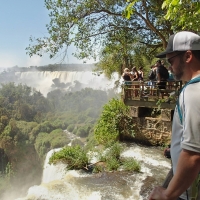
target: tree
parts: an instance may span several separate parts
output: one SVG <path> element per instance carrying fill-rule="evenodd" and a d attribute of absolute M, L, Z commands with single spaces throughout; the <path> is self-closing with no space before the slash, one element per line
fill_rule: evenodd
<path fill-rule="evenodd" d="M 200 30 L 199 26 L 200 18 L 200 2 L 196 0 L 190 1 L 192 0 L 164 0 L 164 1 L 162 5 L 162 9 L 166 9 L 167 11 L 166 16 L 165 14 L 165 19 L 170 20 L 172 24 L 172 28 L 176 30 L 177 29 L 186 30 L 190 30 L 198 33 Z"/>
<path fill-rule="evenodd" d="M 114 143 L 119 140 L 123 138 L 125 136 L 134 137 L 135 132 L 135 126 L 133 123 L 132 118 L 130 115 L 130 108 L 125 105 L 124 104 L 121 100 L 116 99 L 112 98 L 108 103 L 104 105 L 103 110 L 94 130 L 94 134 L 96 139 L 99 144 L 109 144 Z"/>
<path fill-rule="evenodd" d="M 166 38 L 172 33 L 170 22 L 164 19 L 165 11 L 160 9 L 163 2 L 163 0 L 136 0 L 132 6 L 127 7 L 132 13 L 128 20 L 125 16 L 127 12 L 123 12 L 128 4 L 121 0 L 64 0 L 45 0 L 45 5 L 49 12 L 50 22 L 47 26 L 49 36 L 42 38 L 30 38 L 32 45 L 27 46 L 27 52 L 31 57 L 34 53 L 40 56 L 45 52 L 49 52 L 51 58 L 63 50 L 64 55 L 66 55 L 68 46 L 74 44 L 78 50 L 75 56 L 82 59 L 91 57 L 95 58 L 102 53 L 101 59 L 108 60 L 108 56 L 114 46 L 112 60 L 117 57 L 121 59 L 121 61 L 128 59 L 129 54 L 133 55 L 134 44 L 142 44 L 151 49 L 152 54 L 156 54 L 157 48 L 166 46 L 167 44 Z M 116 63 L 112 62 L 109 65 L 112 71 L 116 69 Z M 118 72 L 119 70 L 119 62 L 118 65 Z M 33 42 L 37 42 L 34 45 Z"/>
<path fill-rule="evenodd" d="M 200 2 L 196 0 L 163 0 L 165 1 L 160 1 L 162 10 L 161 12 L 164 12 L 164 19 L 171 24 L 171 28 L 172 32 L 176 32 L 182 30 L 188 30 L 199 33 L 199 28 L 200 6 Z M 140 2 L 139 0 L 131 0 L 129 4 L 125 9 L 126 17 L 129 18 L 133 15 L 135 11 L 135 7 L 136 3 Z M 141 2 L 146 2 L 147 1 L 143 1 Z"/>

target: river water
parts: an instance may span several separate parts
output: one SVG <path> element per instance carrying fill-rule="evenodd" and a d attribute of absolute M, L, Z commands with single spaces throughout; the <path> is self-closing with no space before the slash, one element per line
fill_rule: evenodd
<path fill-rule="evenodd" d="M 163 156 L 163 151 L 154 147 L 141 146 L 132 142 L 131 144 L 127 144 L 125 149 L 121 155 L 123 157 L 132 157 L 138 160 L 141 164 L 141 172 L 126 172 L 122 171 L 114 172 L 105 172 L 94 174 L 79 170 L 80 171 L 74 170 L 67 171 L 65 165 L 61 163 L 54 165 L 49 165 L 48 162 L 49 158 L 54 151 L 58 151 L 59 149 L 52 150 L 47 154 L 41 184 L 30 187 L 26 197 L 15 199 L 18 200 L 146 200 L 150 192 L 155 185 L 161 185 L 171 166 L 170 160 Z"/>
<path fill-rule="evenodd" d="M 47 154 L 40 185 L 34 185 L 28 189 L 26 196 L 23 197 L 19 196 L 16 200 L 126 200 L 145 200 L 152 189 L 156 185 L 161 185 L 171 166 L 170 162 L 171 161 L 164 157 L 162 151 L 154 147 L 147 147 L 131 143 L 133 144 L 127 144 L 126 148 L 121 156 L 128 157 L 133 157 L 141 163 L 141 173 L 133 172 L 125 172 L 121 171 L 115 172 L 104 172 L 96 174 L 88 173 L 84 171 L 73 171 L 75 170 L 66 171 L 66 167 L 64 164 L 60 163 L 56 165 L 49 165 L 48 160 L 52 153 L 58 150 L 52 150 Z M 69 82 L 78 81 L 86 86 L 91 85 L 96 87 L 95 89 L 113 88 L 116 78 L 112 81 L 107 80 L 103 75 L 94 76 L 91 72 L 76 72 L 20 72 L 16 75 L 22 83 L 26 83 L 31 86 L 33 85 L 41 91 L 44 95 L 51 91 L 54 78 L 55 79 L 59 79 L 60 83 L 66 84 Z M 72 140 L 76 137 L 67 133 L 66 133 L 69 138 Z M 10 200 L 10 197 L 5 200 Z"/>

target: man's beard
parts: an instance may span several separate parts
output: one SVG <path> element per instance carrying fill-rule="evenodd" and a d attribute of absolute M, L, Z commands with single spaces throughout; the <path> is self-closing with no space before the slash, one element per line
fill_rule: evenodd
<path fill-rule="evenodd" d="M 181 56 L 179 64 L 176 68 L 176 72 L 173 71 L 173 67 L 172 69 L 172 73 L 174 77 L 174 79 L 178 81 L 179 79 L 180 81 L 183 76 L 184 72 L 184 66 L 185 68 L 184 62 L 182 57 Z"/>

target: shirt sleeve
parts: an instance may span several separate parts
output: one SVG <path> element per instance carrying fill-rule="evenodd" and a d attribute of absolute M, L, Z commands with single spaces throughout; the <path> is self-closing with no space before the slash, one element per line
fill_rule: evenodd
<path fill-rule="evenodd" d="M 191 84 L 187 86 L 185 90 L 182 93 L 181 99 L 180 100 L 180 104 L 183 120 L 183 132 L 181 146 L 184 149 L 200 153 L 200 83 L 194 83 L 196 84 Z"/>

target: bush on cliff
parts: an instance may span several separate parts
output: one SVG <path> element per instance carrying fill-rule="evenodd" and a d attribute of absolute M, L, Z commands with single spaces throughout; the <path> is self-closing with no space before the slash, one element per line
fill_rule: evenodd
<path fill-rule="evenodd" d="M 121 100 L 112 98 L 113 99 L 108 102 L 109 103 L 104 105 L 103 110 L 97 123 L 94 130 L 95 137 L 99 144 L 108 144 L 113 143 L 121 139 L 124 135 L 128 135 L 134 137 L 135 131 L 134 133 L 135 126 L 130 115 L 130 108 L 124 104 Z"/>

